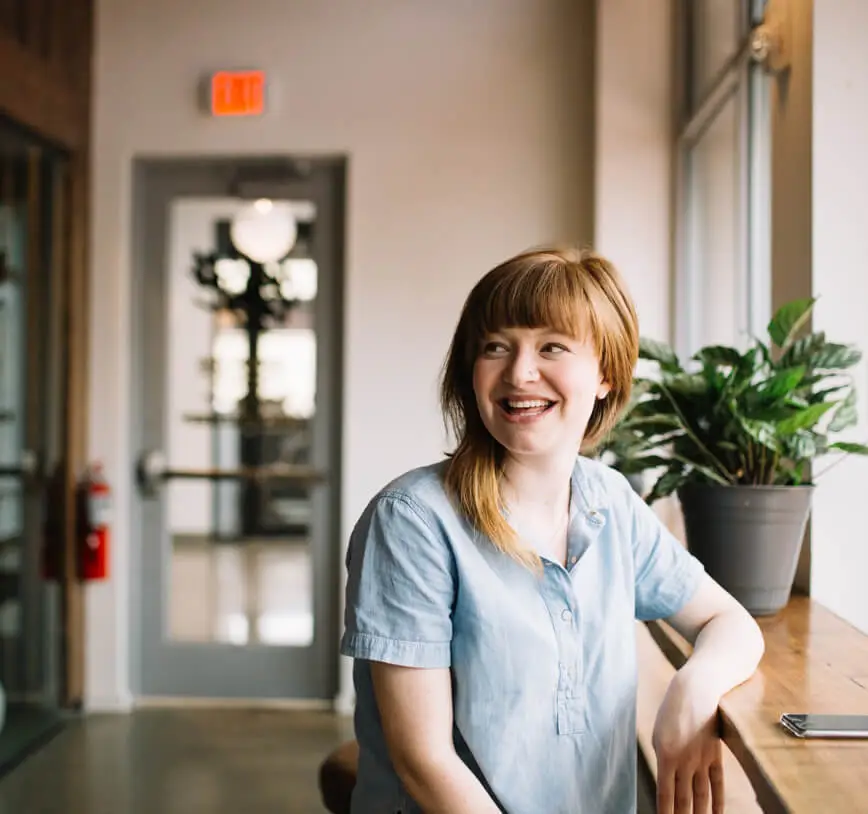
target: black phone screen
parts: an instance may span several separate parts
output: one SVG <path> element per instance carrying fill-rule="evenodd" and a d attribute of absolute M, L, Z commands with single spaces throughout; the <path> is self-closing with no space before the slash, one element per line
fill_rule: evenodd
<path fill-rule="evenodd" d="M 858 732 L 868 731 L 868 715 L 854 714 L 788 714 L 787 716 L 792 722 L 794 726 L 806 732 L 816 731 Z"/>

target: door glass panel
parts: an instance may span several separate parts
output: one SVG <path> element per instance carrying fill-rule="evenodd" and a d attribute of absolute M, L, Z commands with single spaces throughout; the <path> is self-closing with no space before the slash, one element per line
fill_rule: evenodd
<path fill-rule="evenodd" d="M 64 448 L 63 389 L 65 358 L 62 339 L 63 260 L 57 224 L 61 220 L 65 163 L 60 156 L 0 122 L 0 768 L 60 723 L 57 708 L 60 684 L 59 560 L 54 556 L 62 545 L 63 499 L 46 499 L 46 476 L 58 471 Z"/>
<path fill-rule="evenodd" d="M 17 471 L 24 449 L 24 419 L 26 407 L 25 377 L 26 327 L 25 323 L 27 250 L 26 156 L 8 147 L 0 165 L 0 463 L 7 474 L 0 476 L 0 638 L 0 679 L 6 693 L 14 695 L 23 682 L 23 662 L 21 650 L 22 622 L 22 576 L 24 536 L 24 493 L 22 480 Z"/>
<path fill-rule="evenodd" d="M 697 107 L 711 86 L 714 78 L 724 66 L 737 52 L 744 33 L 744 0 L 689 0 L 690 75 L 692 106 Z"/>
<path fill-rule="evenodd" d="M 690 202 L 688 222 L 689 274 L 694 293 L 690 307 L 696 310 L 689 316 L 693 328 L 693 352 L 697 346 L 712 344 L 740 345 L 746 336 L 746 265 L 742 260 L 742 221 L 747 216 L 740 202 L 739 136 L 737 94 L 729 98 L 694 146 L 689 156 Z"/>
<path fill-rule="evenodd" d="M 290 476 L 311 464 L 311 429 L 316 410 L 317 344 L 314 306 L 317 293 L 317 267 L 309 252 L 317 211 L 308 201 L 270 202 L 275 206 L 287 205 L 296 222 L 297 237 L 290 253 L 279 261 L 259 265 L 236 250 L 229 233 L 232 219 L 247 203 L 234 198 L 176 199 L 171 207 L 166 288 L 168 316 L 165 403 L 168 424 L 166 458 L 170 472 L 186 473 L 185 477 L 170 477 L 164 488 L 169 559 L 165 629 L 167 638 L 179 642 L 308 646 L 314 639 L 311 484 Z"/>

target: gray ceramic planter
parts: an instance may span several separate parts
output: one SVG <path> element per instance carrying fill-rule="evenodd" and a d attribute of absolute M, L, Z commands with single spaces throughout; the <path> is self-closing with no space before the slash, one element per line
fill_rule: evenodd
<path fill-rule="evenodd" d="M 754 616 L 772 615 L 784 607 L 789 599 L 811 504 L 813 486 L 708 486 L 690 485 L 677 491 L 683 513 L 689 550 L 702 562 L 708 573 L 739 601 Z"/>

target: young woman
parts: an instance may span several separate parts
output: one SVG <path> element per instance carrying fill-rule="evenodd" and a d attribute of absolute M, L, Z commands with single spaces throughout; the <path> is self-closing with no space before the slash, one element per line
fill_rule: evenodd
<path fill-rule="evenodd" d="M 658 812 L 681 814 L 723 811 L 723 781 L 715 721 L 720 696 L 752 675 L 764 648 L 758 627 L 740 605 L 711 580 L 617 472 L 578 454 L 604 436 L 628 400 L 638 349 L 638 326 L 633 304 L 611 264 L 587 253 L 543 250 L 521 254 L 487 273 L 470 292 L 455 332 L 442 379 L 442 407 L 458 438 L 457 448 L 445 461 L 406 473 L 374 497 L 355 527 L 349 546 L 346 626 L 341 652 L 355 658 L 356 726 L 360 755 L 353 814 L 494 814 L 629 814 L 636 809 L 636 619 L 666 618 L 696 646 L 691 658 L 672 680 L 653 732 L 659 767 Z"/>

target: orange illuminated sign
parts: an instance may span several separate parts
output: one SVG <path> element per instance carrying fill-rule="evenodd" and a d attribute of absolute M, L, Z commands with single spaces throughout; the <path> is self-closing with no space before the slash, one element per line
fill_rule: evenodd
<path fill-rule="evenodd" d="M 247 71 L 221 71 L 212 75 L 210 81 L 210 113 L 215 116 L 255 116 L 263 113 L 265 104 L 265 72 L 258 70 Z"/>

